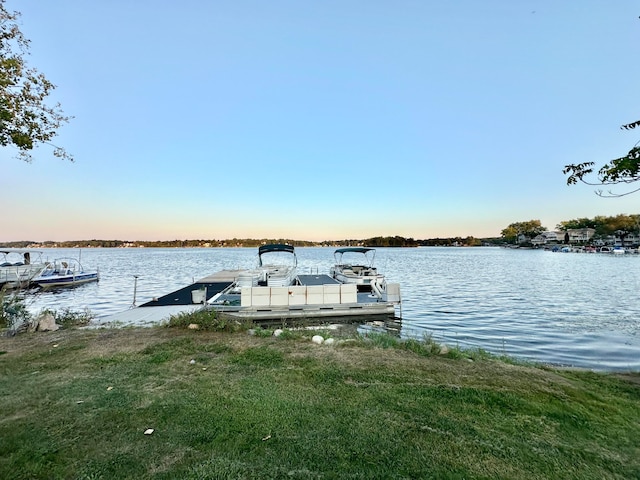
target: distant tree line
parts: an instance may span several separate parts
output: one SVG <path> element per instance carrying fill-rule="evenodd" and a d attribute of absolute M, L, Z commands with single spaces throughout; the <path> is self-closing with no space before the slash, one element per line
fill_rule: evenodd
<path fill-rule="evenodd" d="M 356 246 L 379 247 L 407 247 L 430 246 L 476 246 L 499 243 L 502 239 L 498 238 L 479 239 L 472 236 L 428 239 L 419 240 L 400 236 L 379 236 L 366 239 L 327 240 L 319 242 L 279 238 L 249 239 L 243 239 L 235 238 L 223 240 L 208 240 L 202 239 L 159 241 L 102 240 L 97 239 L 65 241 L 56 242 L 52 241 L 36 242 L 32 241 L 20 241 L 0 243 L 1 247 L 16 248 L 36 247 L 41 248 L 134 248 L 138 247 L 155 248 L 211 248 L 234 247 L 257 247 L 264 244 L 277 243 L 289 244 L 297 247 L 316 246 Z"/>

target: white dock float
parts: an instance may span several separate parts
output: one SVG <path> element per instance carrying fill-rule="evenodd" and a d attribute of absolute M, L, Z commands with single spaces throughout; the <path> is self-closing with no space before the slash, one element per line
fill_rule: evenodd
<path fill-rule="evenodd" d="M 368 293 L 359 293 L 355 284 L 337 284 L 305 285 L 294 285 L 286 287 L 242 287 L 239 293 L 221 295 L 213 298 L 207 303 L 222 315 L 238 319 L 247 319 L 263 321 L 270 320 L 301 319 L 325 319 L 329 317 L 395 316 L 395 307 L 393 302 L 383 301 Z"/>

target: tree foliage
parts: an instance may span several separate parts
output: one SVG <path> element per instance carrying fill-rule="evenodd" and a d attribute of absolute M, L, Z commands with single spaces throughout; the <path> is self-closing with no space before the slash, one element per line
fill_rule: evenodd
<path fill-rule="evenodd" d="M 633 129 L 639 126 L 640 126 L 640 120 L 627 124 L 623 125 L 619 128 L 627 130 Z"/>
<path fill-rule="evenodd" d="M 629 184 L 640 181 L 640 148 L 637 143 L 626 155 L 612 160 L 600 168 L 597 173 L 597 182 L 587 180 L 588 175 L 593 173 L 594 162 L 587 162 L 565 165 L 562 173 L 569 174 L 567 181 L 567 185 L 573 185 L 581 182 L 590 185 L 606 186 L 610 185 Z M 618 197 L 627 195 L 639 191 L 639 187 L 623 193 L 615 193 L 610 190 L 605 193 L 601 189 L 595 192 L 602 197 Z M 640 127 L 640 120 L 620 126 L 620 128 L 626 130 L 631 130 Z"/>
<path fill-rule="evenodd" d="M 578 164 L 572 164 L 564 166 L 563 173 L 568 174 L 567 184 L 571 185 L 581 182 L 590 185 L 601 185 L 630 184 L 640 180 L 640 147 L 635 146 L 624 156 L 613 160 L 601 167 L 597 174 L 598 182 L 593 182 L 586 179 L 589 174 L 593 173 L 594 162 L 586 162 Z M 595 192 L 599 195 L 605 197 L 617 197 L 626 195 L 639 191 L 639 187 L 623 193 L 614 193 L 610 190 L 606 193 L 601 190 Z M 640 124 L 640 121 L 626 125 L 627 126 Z"/>
<path fill-rule="evenodd" d="M 18 150 L 18 158 L 27 161 L 32 161 L 32 150 L 42 144 L 52 146 L 54 156 L 73 161 L 73 157 L 64 149 L 51 143 L 61 125 L 68 122 L 70 118 L 64 115 L 58 102 L 51 107 L 44 102 L 56 87 L 41 73 L 27 65 L 25 58 L 29 53 L 29 40 L 24 37 L 16 23 L 21 13 L 7 11 L 4 5 L 4 0 L 0 0 L 0 146 L 12 146 Z"/>
<path fill-rule="evenodd" d="M 580 218 L 561 222 L 557 226 L 558 229 L 563 230 L 589 228 L 595 228 L 595 236 L 604 236 L 615 235 L 625 237 L 630 234 L 635 234 L 640 233 L 640 215 L 636 214 L 630 215 L 621 214 L 614 216 L 597 216 L 593 218 Z"/>
<path fill-rule="evenodd" d="M 507 241 L 515 241 L 519 235 L 524 235 L 530 238 L 533 238 L 547 230 L 542 226 L 540 220 L 528 220 L 530 221 L 512 223 L 506 228 L 501 231 L 501 236 Z"/>

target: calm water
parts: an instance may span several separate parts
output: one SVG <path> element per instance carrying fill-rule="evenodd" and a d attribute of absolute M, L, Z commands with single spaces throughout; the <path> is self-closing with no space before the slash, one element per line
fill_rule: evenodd
<path fill-rule="evenodd" d="M 401 337 L 422 338 L 426 333 L 439 342 L 466 347 L 480 347 L 492 352 L 545 362 L 604 370 L 640 370 L 640 255 L 619 256 L 595 254 L 555 253 L 533 250 L 513 250 L 497 248 L 377 249 L 376 264 L 391 282 L 399 282 L 403 290 Z M 134 302 L 134 280 L 137 275 L 136 305 L 170 292 L 221 269 L 253 268 L 257 261 L 257 249 L 83 249 L 80 256 L 86 268 L 98 266 L 101 276 L 100 282 L 71 289 L 37 293 L 28 297 L 29 308 L 34 312 L 46 307 L 80 310 L 87 307 L 100 318 L 129 308 Z M 299 268 L 327 273 L 333 262 L 333 248 L 297 248 Z M 78 257 L 78 250 L 49 249 L 45 254 L 49 260 L 66 256 Z"/>

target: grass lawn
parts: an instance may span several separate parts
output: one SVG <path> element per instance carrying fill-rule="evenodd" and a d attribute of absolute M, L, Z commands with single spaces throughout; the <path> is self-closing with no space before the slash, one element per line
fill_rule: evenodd
<path fill-rule="evenodd" d="M 332 345 L 317 345 L 310 340 L 312 334 L 286 334 L 278 337 L 160 327 L 133 329 L 67 329 L 46 333 L 24 334 L 0 340 L 0 479 L 385 479 L 389 478 L 514 479 L 640 479 L 640 374 L 619 375 L 545 368 L 456 351 L 443 355 L 411 343 L 359 337 Z"/>

